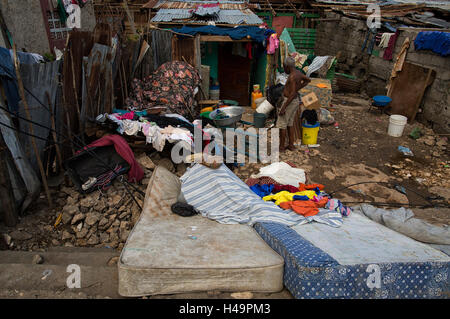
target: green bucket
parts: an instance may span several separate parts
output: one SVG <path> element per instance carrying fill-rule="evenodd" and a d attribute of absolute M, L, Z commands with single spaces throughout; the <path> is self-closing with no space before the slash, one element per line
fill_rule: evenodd
<path fill-rule="evenodd" d="M 265 123 L 267 118 L 266 114 L 260 113 L 255 112 L 254 115 L 254 122 L 253 124 L 255 128 L 263 128 L 265 127 Z"/>

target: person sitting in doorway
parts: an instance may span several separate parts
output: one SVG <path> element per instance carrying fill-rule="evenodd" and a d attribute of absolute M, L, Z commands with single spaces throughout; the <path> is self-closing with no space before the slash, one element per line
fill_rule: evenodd
<path fill-rule="evenodd" d="M 295 118 L 294 118 L 300 104 L 299 91 L 301 89 L 310 83 L 311 79 L 307 77 L 301 72 L 295 68 L 295 61 L 291 56 L 285 59 L 283 67 L 285 72 L 289 75 L 283 91 L 281 107 L 279 111 L 276 127 L 280 129 L 280 154 L 286 150 L 285 144 L 286 130 L 288 131 L 289 139 L 288 149 L 292 151 L 295 150 L 294 143 L 294 128 L 293 126 Z"/>

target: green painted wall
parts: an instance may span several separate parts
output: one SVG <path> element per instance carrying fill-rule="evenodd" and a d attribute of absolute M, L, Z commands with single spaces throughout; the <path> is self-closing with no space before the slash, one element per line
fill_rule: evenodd
<path fill-rule="evenodd" d="M 202 48 L 202 65 L 206 65 L 210 66 L 210 75 L 214 80 L 218 80 L 218 43 L 216 42 L 208 42 L 204 43 L 204 48 Z"/>

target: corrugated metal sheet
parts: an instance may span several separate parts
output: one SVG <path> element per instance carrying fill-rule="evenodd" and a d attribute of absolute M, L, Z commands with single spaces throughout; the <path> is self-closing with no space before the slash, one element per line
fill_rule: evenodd
<path fill-rule="evenodd" d="M 174 1 L 160 0 L 155 5 L 155 1 L 151 1 L 144 5 L 143 8 L 164 9 L 193 9 L 200 4 L 204 4 L 219 3 L 220 9 L 224 9 L 242 10 L 255 7 L 255 5 L 247 3 L 243 1 L 231 1 L 227 0 L 223 1 Z"/>
<path fill-rule="evenodd" d="M 213 20 L 215 23 L 226 24 L 231 24 L 235 25 L 242 24 L 258 25 L 263 23 L 263 21 L 249 9 L 243 10 L 223 10 L 219 11 L 217 19 Z M 193 15 L 192 11 L 188 9 L 160 9 L 152 19 L 151 22 L 177 22 L 183 20 L 190 19 Z M 206 23 L 210 20 L 200 20 L 196 19 L 189 22 L 196 23 Z"/>

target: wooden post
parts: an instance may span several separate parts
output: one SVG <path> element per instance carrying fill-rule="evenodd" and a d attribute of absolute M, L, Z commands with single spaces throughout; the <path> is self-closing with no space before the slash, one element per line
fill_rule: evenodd
<path fill-rule="evenodd" d="M 19 90 L 23 103 L 29 123 L 30 133 L 31 135 L 35 135 L 31 121 L 31 116 L 29 110 L 28 104 L 25 96 L 25 92 L 23 84 L 20 73 L 19 60 L 18 62 L 17 55 L 16 44 L 14 44 L 13 47 L 14 58 L 14 62 Z M 33 136 L 31 136 L 31 141 L 41 174 L 42 180 L 47 197 L 49 206 L 51 208 L 53 208 L 49 189 L 44 169 L 36 144 L 35 140 Z"/>
<path fill-rule="evenodd" d="M 56 128 L 54 116 L 53 111 L 53 104 L 52 104 L 50 95 L 47 91 L 46 94 L 48 101 L 50 111 L 52 128 L 52 134 L 55 145 L 56 152 L 59 164 L 58 174 L 63 165 L 62 157 L 57 138 L 56 132 Z"/>
<path fill-rule="evenodd" d="M 11 227 L 15 226 L 18 222 L 18 213 L 12 188 L 11 182 L 7 165 L 7 158 L 11 158 L 9 151 L 3 139 L 3 137 L 0 130 L 0 200 L 1 206 L 0 211 L 3 211 L 3 215 L 6 226 Z"/>

